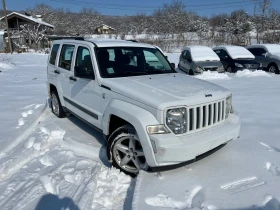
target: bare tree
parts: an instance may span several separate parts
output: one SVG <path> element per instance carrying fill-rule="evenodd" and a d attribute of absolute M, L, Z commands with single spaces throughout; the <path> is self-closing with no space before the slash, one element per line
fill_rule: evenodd
<path fill-rule="evenodd" d="M 32 25 L 28 24 L 29 25 L 25 24 L 26 25 L 22 25 L 21 28 L 22 29 L 20 33 L 29 41 L 29 46 L 30 48 L 33 42 L 35 45 L 35 49 L 38 50 L 39 45 L 40 41 L 46 38 L 45 33 L 46 29 L 42 28 L 43 26 L 40 24 L 36 24 Z"/>

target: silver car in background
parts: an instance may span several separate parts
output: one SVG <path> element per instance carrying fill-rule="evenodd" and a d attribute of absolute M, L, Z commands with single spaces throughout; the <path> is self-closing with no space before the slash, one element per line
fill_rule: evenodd
<path fill-rule="evenodd" d="M 246 47 L 255 57 L 258 62 L 261 63 L 266 70 L 273 73 L 278 74 L 280 73 L 280 45 L 276 44 L 254 44 L 256 45 L 251 45 Z"/>
<path fill-rule="evenodd" d="M 220 59 L 217 55 L 210 47 L 202 46 L 189 46 L 184 48 L 180 56 L 180 58 L 178 66 L 179 69 L 189 74 L 190 75 L 194 75 L 201 74 L 205 71 L 216 71 L 220 73 L 221 73 L 225 72 L 224 68 L 221 62 L 220 63 Z"/>

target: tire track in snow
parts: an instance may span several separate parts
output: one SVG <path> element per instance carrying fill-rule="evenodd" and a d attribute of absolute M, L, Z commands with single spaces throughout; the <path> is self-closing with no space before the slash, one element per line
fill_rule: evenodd
<path fill-rule="evenodd" d="M 18 145 L 22 142 L 33 132 L 36 127 L 37 126 L 43 121 L 47 118 L 50 113 L 47 109 L 48 107 L 47 103 L 46 103 L 43 109 L 36 119 L 31 123 L 29 127 L 28 127 L 17 137 L 13 140 L 8 143 L 10 144 L 5 145 L 0 151 L 0 158 L 1 158 L 6 155 Z"/>
<path fill-rule="evenodd" d="M 262 142 L 258 142 L 263 146 L 266 147 L 268 151 L 280 152 L 280 149 L 271 145 L 266 144 Z"/>
<path fill-rule="evenodd" d="M 7 179 L 17 172 L 18 171 L 24 166 L 32 160 L 40 156 L 44 155 L 48 152 L 50 147 L 54 146 L 55 144 L 59 143 L 59 140 L 63 141 L 62 140 L 65 133 L 65 131 L 55 131 L 49 132 L 45 131 L 47 135 L 46 139 L 42 141 L 42 143 L 35 144 L 30 148 L 25 151 L 18 157 L 9 162 L 6 166 L 2 166 L 2 168 L 0 171 L 0 180 L 2 181 Z M 40 129 L 42 130 L 46 130 L 45 128 L 41 127 Z"/>

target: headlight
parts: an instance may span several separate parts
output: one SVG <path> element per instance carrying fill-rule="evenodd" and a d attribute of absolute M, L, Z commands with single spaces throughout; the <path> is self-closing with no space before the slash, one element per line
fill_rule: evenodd
<path fill-rule="evenodd" d="M 203 69 L 201 67 L 197 66 L 195 66 L 195 71 L 198 72 L 203 72 Z"/>
<path fill-rule="evenodd" d="M 153 125 L 151 126 L 147 126 L 147 130 L 148 134 L 152 135 L 153 134 L 161 134 L 170 133 L 170 131 L 164 126 L 166 125 Z"/>
<path fill-rule="evenodd" d="M 220 68 L 219 66 L 217 70 L 219 71 L 223 71 L 224 69 L 223 65 L 220 66 Z"/>
<path fill-rule="evenodd" d="M 232 95 L 231 95 L 227 97 L 226 100 L 226 113 L 225 118 L 227 119 L 229 115 L 229 113 L 232 113 L 233 112 L 232 103 Z"/>
<path fill-rule="evenodd" d="M 236 67 L 241 67 L 242 69 L 243 65 L 242 64 L 236 63 L 235 64 Z"/>
<path fill-rule="evenodd" d="M 166 115 L 166 123 L 167 125 L 174 134 L 181 134 L 186 133 L 187 129 L 186 116 L 186 108 L 182 107 L 183 108 L 176 108 L 167 110 Z"/>

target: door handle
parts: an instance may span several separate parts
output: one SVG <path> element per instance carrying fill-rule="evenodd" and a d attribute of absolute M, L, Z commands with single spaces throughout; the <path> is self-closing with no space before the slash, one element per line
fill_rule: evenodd
<path fill-rule="evenodd" d="M 54 73 L 59 74 L 61 73 L 57 70 L 54 70 Z"/>
<path fill-rule="evenodd" d="M 68 78 L 73 81 L 77 81 L 77 79 L 75 77 L 71 76 Z"/>

